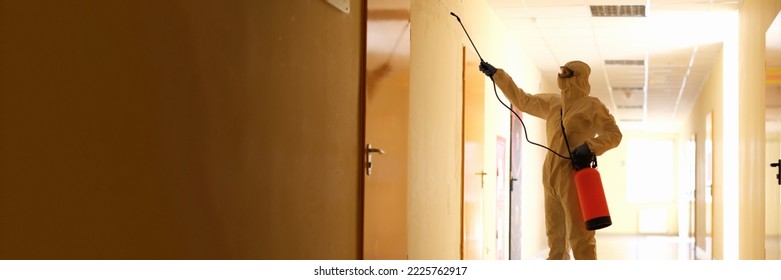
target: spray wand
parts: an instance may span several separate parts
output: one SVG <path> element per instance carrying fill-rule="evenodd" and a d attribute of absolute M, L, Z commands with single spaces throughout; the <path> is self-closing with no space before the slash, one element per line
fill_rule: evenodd
<path fill-rule="evenodd" d="M 492 77 L 490 77 L 492 81 L 495 94 L 498 101 L 514 115 L 516 116 L 521 123 L 523 128 L 525 137 L 528 143 L 544 148 L 562 158 L 569 160 L 573 158 L 564 156 L 549 148 L 543 145 L 533 142 L 529 140 L 527 130 L 523 121 L 520 116 L 499 98 L 497 89 L 496 88 L 496 84 Z M 480 59 L 481 63 L 485 62 L 477 49 L 463 24 L 458 16 L 454 12 L 450 12 L 450 15 L 454 16 L 462 27 L 462 28 L 467 36 L 475 51 Z"/>

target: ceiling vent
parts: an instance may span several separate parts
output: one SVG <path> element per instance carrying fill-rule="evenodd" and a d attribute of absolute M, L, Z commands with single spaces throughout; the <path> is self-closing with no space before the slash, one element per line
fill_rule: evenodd
<path fill-rule="evenodd" d="M 620 109 L 643 109 L 644 106 L 642 105 L 618 105 L 617 108 Z"/>
<path fill-rule="evenodd" d="M 644 5 L 590 5 L 591 12 L 593 17 L 646 17 L 645 10 L 646 10 Z"/>
<path fill-rule="evenodd" d="M 644 60 L 605 60 L 605 65 L 619 65 L 638 66 L 643 66 L 644 64 Z"/>

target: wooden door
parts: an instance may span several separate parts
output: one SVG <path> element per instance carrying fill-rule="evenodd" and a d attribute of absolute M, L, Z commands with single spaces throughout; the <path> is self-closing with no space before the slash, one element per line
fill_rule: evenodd
<path fill-rule="evenodd" d="M 510 259 L 517 260 L 521 259 L 522 252 L 521 247 L 521 194 L 522 192 L 520 184 L 521 180 L 521 150 L 522 132 L 522 126 L 520 121 L 515 115 L 511 114 L 511 122 L 510 163 L 510 226 L 509 233 Z M 522 116 L 521 112 L 513 106 L 513 110 L 518 116 Z"/>
<path fill-rule="evenodd" d="M 365 135 L 364 206 L 363 229 L 363 259 L 407 259 L 407 181 L 409 68 L 409 3 L 394 2 L 396 6 L 380 5 L 374 0 L 369 0 L 367 4 L 365 96 Z"/>
<path fill-rule="evenodd" d="M 483 228 L 483 189 L 484 177 L 488 175 L 483 165 L 484 131 L 484 94 L 485 76 L 478 70 L 478 60 L 471 55 L 467 57 L 467 52 L 462 47 L 463 75 L 463 132 L 462 191 L 462 259 L 474 260 L 483 259 L 484 237 Z"/>
<path fill-rule="evenodd" d="M 781 185 L 775 176 L 779 173 L 779 168 L 768 165 L 765 180 L 766 184 L 765 195 L 765 259 L 772 260 L 781 260 Z M 775 123 L 768 123 L 767 127 L 771 128 L 766 135 L 766 162 L 778 164 L 781 159 L 781 129 L 779 121 L 781 116 L 775 115 Z"/>

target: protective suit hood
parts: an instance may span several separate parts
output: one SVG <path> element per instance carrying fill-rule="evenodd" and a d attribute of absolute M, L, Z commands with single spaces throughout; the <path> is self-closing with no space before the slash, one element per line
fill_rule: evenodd
<path fill-rule="evenodd" d="M 585 63 L 581 61 L 570 61 L 563 66 L 574 72 L 572 77 L 568 78 L 557 78 L 557 82 L 562 94 L 562 102 L 566 104 L 567 102 L 581 97 L 588 96 L 590 92 L 589 76 L 591 71 L 590 67 Z"/>

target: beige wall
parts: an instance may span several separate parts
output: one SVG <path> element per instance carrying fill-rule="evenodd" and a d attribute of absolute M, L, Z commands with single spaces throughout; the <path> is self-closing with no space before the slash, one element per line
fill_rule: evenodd
<path fill-rule="evenodd" d="M 518 73 L 516 79 L 523 80 L 524 86 L 539 85 L 539 72 L 527 59 L 516 56 L 521 49 L 518 43 L 506 39 L 507 32 L 483 0 L 467 0 L 461 4 L 454 1 L 413 1 L 411 15 L 410 117 L 409 202 L 409 259 L 458 259 L 460 255 L 461 159 L 462 155 L 461 146 L 461 47 L 466 45 L 468 53 L 474 51 L 458 22 L 449 12 L 458 14 L 484 59 L 496 65 Z M 485 101 L 486 116 L 485 163 L 485 170 L 496 170 L 496 135 L 502 135 L 509 142 L 509 111 L 500 105 L 494 95 L 492 84 L 487 82 Z M 484 255 L 488 260 L 496 256 L 495 230 L 496 182 L 495 176 L 486 176 L 484 194 Z M 546 247 L 544 242 L 538 235 L 545 232 L 542 224 L 532 224 L 542 220 L 528 222 L 524 221 L 524 240 L 521 247 L 526 250 L 535 250 Z M 541 201 L 533 196 L 524 196 L 524 210 L 540 208 Z M 524 185 L 524 189 L 533 189 L 537 186 Z M 530 133 L 544 137 L 543 133 L 539 131 Z M 532 70 L 525 72 L 522 76 L 520 70 Z M 533 232 L 526 236 L 526 230 Z"/>
<path fill-rule="evenodd" d="M 781 1 L 773 0 L 763 0 L 759 1 L 745 1 L 740 10 L 739 23 L 739 94 L 740 98 L 739 107 L 739 198 L 739 259 L 764 259 L 764 230 L 765 175 L 765 168 L 767 164 L 764 160 L 765 138 L 765 36 L 767 30 L 781 8 Z"/>
<path fill-rule="evenodd" d="M 706 206 L 704 193 L 705 189 L 705 152 L 706 127 L 705 123 L 706 117 L 709 113 L 713 113 L 713 247 L 712 258 L 721 260 L 723 252 L 723 189 L 723 155 L 721 147 L 723 147 L 723 80 L 723 56 L 719 55 L 713 66 L 702 90 L 678 139 L 679 151 L 684 150 L 684 146 L 693 134 L 696 138 L 696 154 L 695 197 L 696 203 L 695 232 L 696 246 L 705 249 L 705 216 Z"/>
<path fill-rule="evenodd" d="M 410 259 L 460 259 L 461 179 L 461 118 L 462 106 L 461 60 L 460 27 L 448 13 L 457 7 L 453 4 L 448 6 L 438 1 L 412 1 L 410 15 L 411 21 L 409 134 L 408 225 L 408 253 Z"/>
<path fill-rule="evenodd" d="M 538 93 L 542 78 L 538 69 L 525 54 L 522 45 L 515 36 L 509 36 L 510 32 L 498 18 L 491 8 L 482 1 L 465 1 L 463 21 L 468 21 L 465 25 L 484 59 L 495 66 L 507 70 L 519 86 Z M 485 115 L 484 152 L 484 169 L 490 171 L 485 179 L 484 200 L 485 233 L 484 238 L 486 240 L 485 259 L 495 259 L 497 254 L 496 232 L 501 229 L 506 236 L 508 229 L 507 225 L 497 226 L 497 207 L 497 168 L 497 137 L 503 138 L 505 142 L 504 150 L 505 176 L 509 176 L 510 150 L 511 112 L 500 103 L 499 97 L 504 104 L 511 105 L 498 88 L 496 92 L 490 79 L 486 79 L 484 97 Z M 541 179 L 535 182 L 523 182 L 524 177 L 541 176 L 537 167 L 544 158 L 544 154 L 529 152 L 531 145 L 524 141 L 521 148 L 523 172 L 521 186 L 521 239 L 522 258 L 532 258 L 547 246 L 544 238 L 544 222 L 542 214 L 542 197 L 535 197 L 536 192 L 542 193 Z M 539 141 L 545 142 L 544 128 L 540 126 L 537 131 L 527 132 L 538 137 Z M 505 211 L 509 211 L 509 193 L 505 193 L 503 202 Z M 474 51 L 467 38 L 463 38 L 468 51 Z M 500 183 L 505 185 L 504 192 L 508 191 L 509 177 Z M 509 242 L 502 243 L 505 253 L 509 254 Z M 527 167 L 523 162 L 532 161 L 536 158 L 540 160 Z M 467 69 L 467 71 L 480 71 L 477 69 Z M 534 117 L 525 117 L 525 122 Z"/>
<path fill-rule="evenodd" d="M 547 141 L 544 120 L 522 113 L 521 117 L 528 131 L 521 131 L 521 177 L 520 181 L 521 201 L 521 259 L 537 259 L 547 253 L 547 238 L 545 234 L 542 175 L 542 164 L 548 151 L 525 141 L 527 133 L 530 141 L 547 146 Z M 544 73 L 551 76 L 544 76 L 524 51 L 523 39 L 516 36 L 508 36 L 513 31 L 498 26 L 491 28 L 501 31 L 494 34 L 498 43 L 494 51 L 503 56 L 499 62 L 492 62 L 495 66 L 504 68 L 507 73 L 511 75 L 518 86 L 532 93 L 542 93 L 559 92 L 558 88 L 550 82 L 555 73 Z M 494 118 L 497 125 L 496 129 L 486 129 L 486 138 L 496 138 L 496 134 L 500 135 L 510 142 L 510 118 L 516 118 L 497 99 L 493 87 L 493 83 L 489 83 L 490 88 L 486 89 L 487 110 L 494 113 Z M 511 105 L 497 87 L 499 97 L 504 104 Z M 505 150 L 509 151 L 509 145 Z"/>
<path fill-rule="evenodd" d="M 353 1 L 349 16 L 322 1 L 0 1 L 0 62 L 0 225 L 0 259 L 355 259 L 360 257 L 360 90 L 362 1 Z"/>

